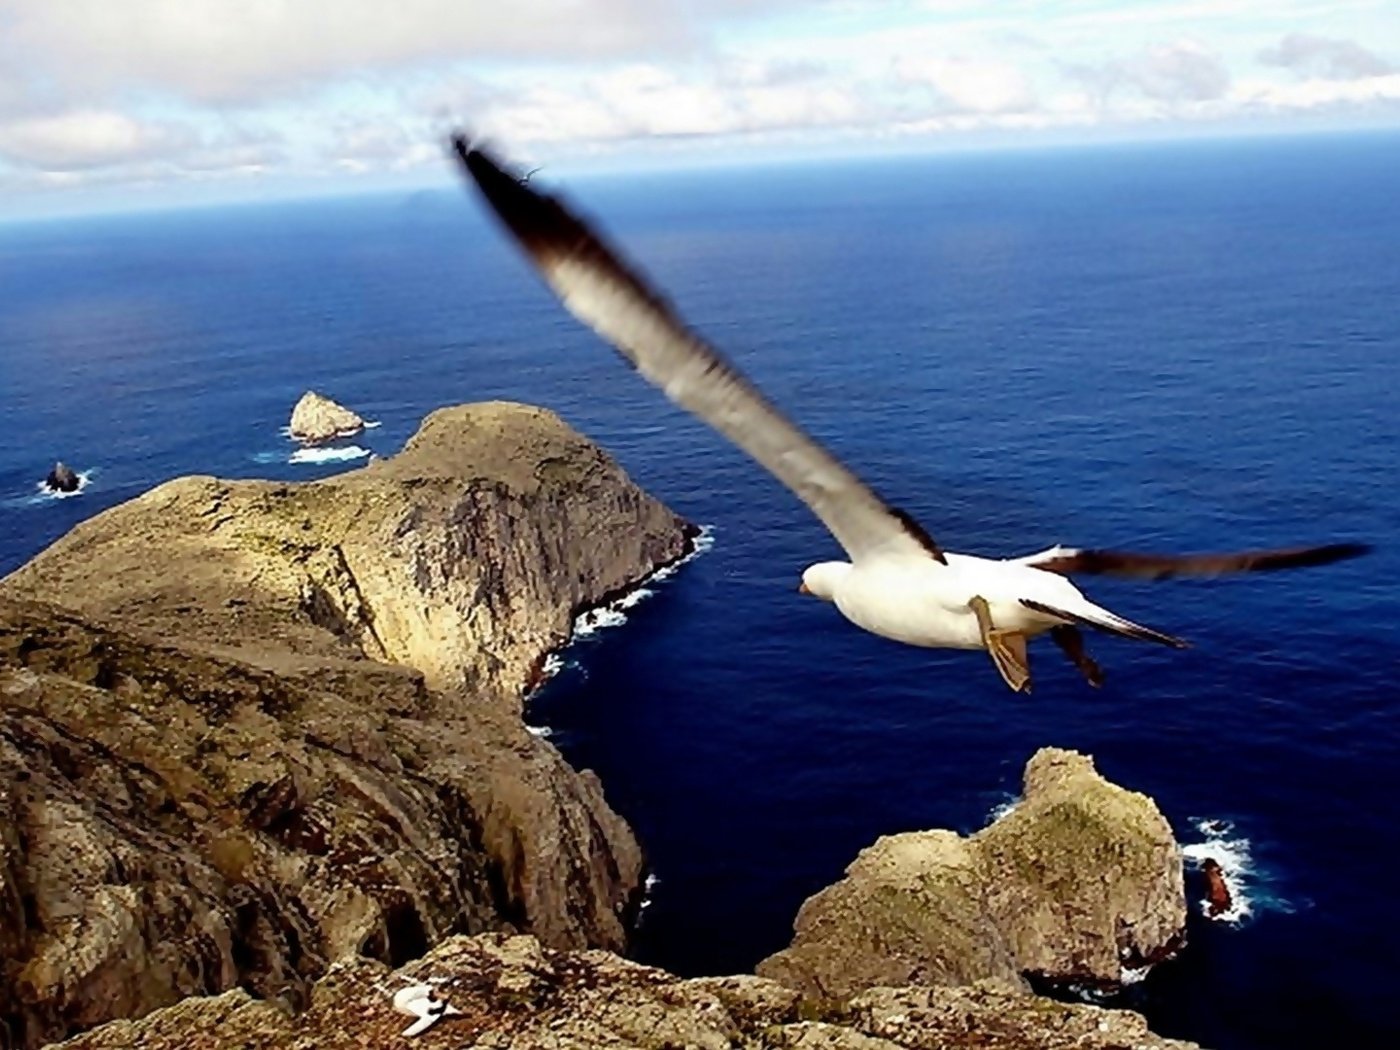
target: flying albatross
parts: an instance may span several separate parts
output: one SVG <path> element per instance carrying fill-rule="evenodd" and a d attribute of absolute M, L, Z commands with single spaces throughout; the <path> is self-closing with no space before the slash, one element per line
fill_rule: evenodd
<path fill-rule="evenodd" d="M 799 591 L 834 603 L 848 620 L 877 635 L 920 647 L 986 650 L 1009 688 L 1028 693 L 1031 683 L 1026 641 L 1047 631 L 1092 686 L 1101 685 L 1102 672 L 1086 651 L 1079 625 L 1181 649 L 1186 641 L 1125 619 L 1088 600 L 1066 577 L 1078 573 L 1161 579 L 1320 565 L 1365 553 L 1368 547 L 1349 543 L 1241 553 L 1171 556 L 1057 547 L 1019 558 L 999 560 L 944 551 L 912 517 L 882 500 L 871 488 L 782 413 L 720 353 L 687 325 L 669 302 L 557 198 L 537 191 L 533 183 L 502 167 L 487 151 L 459 134 L 452 143 L 465 171 L 566 308 L 610 343 L 653 385 L 736 444 L 809 506 L 844 549 L 850 561 L 823 561 L 804 570 Z"/>

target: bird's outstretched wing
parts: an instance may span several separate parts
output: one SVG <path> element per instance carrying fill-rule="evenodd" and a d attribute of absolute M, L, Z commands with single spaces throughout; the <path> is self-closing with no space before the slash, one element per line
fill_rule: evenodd
<path fill-rule="evenodd" d="M 1370 551 L 1367 545 L 1352 543 L 1339 543 L 1330 545 L 1218 554 L 1163 555 L 1063 547 L 1059 546 L 1015 560 L 1022 564 L 1066 575 L 1083 573 L 1152 580 L 1180 577 L 1212 577 L 1237 573 L 1267 571 L 1321 565 L 1359 556 Z"/>
<path fill-rule="evenodd" d="M 714 348 L 687 326 L 671 305 L 559 199 L 539 192 L 459 135 L 452 140 L 457 156 L 498 218 L 520 243 L 539 272 L 570 312 L 609 342 L 646 378 L 672 401 L 699 417 L 750 455 L 809 506 L 855 562 L 875 554 L 916 554 L 946 561 L 936 543 L 909 515 L 885 503 L 859 478 L 785 416 Z"/>

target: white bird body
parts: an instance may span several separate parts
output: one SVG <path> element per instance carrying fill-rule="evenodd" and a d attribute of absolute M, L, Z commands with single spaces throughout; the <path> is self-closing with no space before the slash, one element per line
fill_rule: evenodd
<path fill-rule="evenodd" d="M 928 557 L 908 556 L 877 557 L 853 563 L 839 562 L 819 563 L 803 575 L 808 592 L 833 602 L 846 619 L 874 634 L 910 645 L 929 648 L 986 649 L 986 643 L 971 604 L 973 597 L 985 598 L 996 626 L 1032 637 L 1065 622 L 1023 604 L 1026 597 L 1068 611 L 1082 611 L 1087 618 L 1103 610 L 1089 602 L 1067 578 L 1015 562 L 948 552 L 945 565 Z"/>
<path fill-rule="evenodd" d="M 399 1013 L 416 1018 L 401 1034 L 410 1037 L 416 1036 L 426 1031 L 443 1017 L 458 1015 L 462 1012 L 436 996 L 434 986 L 429 983 L 420 983 L 407 986 L 397 991 L 392 998 L 393 1008 Z"/>
<path fill-rule="evenodd" d="M 1016 559 L 1000 560 L 944 552 L 916 520 L 882 500 L 868 485 L 782 413 L 713 347 L 685 324 L 673 307 L 563 204 L 501 168 L 491 157 L 458 135 L 452 142 L 465 170 L 566 308 L 610 343 L 648 381 L 746 452 L 813 510 L 850 558 L 850 562 L 820 562 L 803 572 L 803 590 L 833 602 L 846 619 L 874 634 L 919 647 L 987 650 L 1008 686 L 1021 692 L 1031 688 L 1025 641 L 1046 631 L 1093 685 L 1101 684 L 1101 672 L 1085 651 L 1077 627 L 1081 624 L 1128 637 L 1182 647 L 1186 642 L 1122 618 L 1089 601 L 1064 575 L 1079 571 L 1155 579 L 1184 575 L 1206 576 L 1322 564 L 1365 553 L 1364 545 L 1344 544 L 1225 554 L 1168 556 L 1058 547 Z"/>

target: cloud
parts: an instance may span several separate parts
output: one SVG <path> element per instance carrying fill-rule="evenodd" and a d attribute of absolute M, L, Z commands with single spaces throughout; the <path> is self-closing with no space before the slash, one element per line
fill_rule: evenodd
<path fill-rule="evenodd" d="M 1111 95 L 1122 90 L 1133 91 L 1148 99 L 1162 103 L 1202 103 L 1226 97 L 1231 83 L 1231 75 L 1221 57 L 1197 41 L 1179 40 L 1149 47 L 1130 57 L 1097 64 L 1064 63 L 1061 68 L 1070 78 L 1087 85 L 1105 104 Z"/>
<path fill-rule="evenodd" d="M 1008 62 L 915 56 L 904 56 L 895 62 L 895 76 L 905 84 L 923 85 L 932 89 L 941 100 L 945 110 L 953 112 L 993 114 L 1028 111 L 1036 106 L 1035 94 L 1025 71 Z"/>
<path fill-rule="evenodd" d="M 1395 72 L 1396 66 L 1353 41 L 1298 33 L 1286 35 L 1278 44 L 1259 52 L 1259 60 L 1268 65 L 1286 68 L 1302 75 L 1313 75 L 1335 80 L 1351 80 L 1382 76 Z"/>
<path fill-rule="evenodd" d="M 645 0 L 519 0 L 492 4 L 462 0 L 253 0 L 235 4 L 217 0 L 0 0 L 0 19 L 11 61 L 20 60 L 38 77 L 59 79 L 82 92 L 135 88 L 208 103 L 245 103 L 342 76 L 472 59 L 521 60 L 601 60 L 696 47 L 702 36 L 693 4 L 671 5 Z M 738 17 L 769 6 L 731 0 L 720 8 Z"/>
<path fill-rule="evenodd" d="M 172 124 L 142 121 L 117 111 L 85 109 L 55 115 L 23 118 L 0 124 L 0 155 L 14 165 L 50 172 L 68 172 L 110 165 L 119 165 L 166 156 L 188 149 L 194 144 L 194 137 L 189 131 Z"/>

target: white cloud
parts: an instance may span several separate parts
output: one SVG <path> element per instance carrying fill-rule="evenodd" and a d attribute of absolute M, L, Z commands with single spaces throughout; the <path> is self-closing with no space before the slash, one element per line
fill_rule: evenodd
<path fill-rule="evenodd" d="M 39 76 L 60 78 L 76 89 L 88 91 L 133 88 L 162 91 L 188 99 L 220 103 L 267 99 L 291 88 L 351 74 L 473 59 L 600 59 L 676 48 L 696 42 L 694 22 L 668 14 L 668 6 L 647 0 L 512 0 L 496 4 L 455 0 L 0 0 L 0 18 L 11 59 L 29 67 Z"/>
<path fill-rule="evenodd" d="M 1383 76 L 1396 71 L 1396 66 L 1353 41 L 1298 33 L 1286 35 L 1278 44 L 1260 51 L 1259 59 L 1266 64 L 1287 68 L 1301 74 L 1313 74 L 1330 79 L 1360 79 Z"/>
<path fill-rule="evenodd" d="M 991 5 L 969 0 L 452 0 L 0 0 L 0 181 L 12 195 L 25 187 L 273 175 L 299 181 L 442 169 L 442 141 L 448 128 L 463 125 L 553 163 L 600 152 L 628 155 L 781 143 L 784 149 L 985 130 L 1188 128 L 1194 123 L 1231 121 L 1281 127 L 1293 119 L 1400 122 L 1393 56 L 1400 55 L 1400 25 L 1378 0 L 1079 0 L 1050 4 L 1021 0 Z"/>
<path fill-rule="evenodd" d="M 906 84 L 917 84 L 929 87 L 943 100 L 947 108 L 957 112 L 990 114 L 1026 111 L 1035 108 L 1035 94 L 1025 71 L 1009 62 L 905 55 L 895 61 L 895 75 Z"/>
<path fill-rule="evenodd" d="M 16 164 L 50 172 L 59 172 L 130 163 L 167 155 L 189 148 L 194 143 L 190 132 L 171 124 L 140 121 L 120 112 L 84 109 L 51 116 L 22 118 L 0 125 L 0 156 Z"/>

